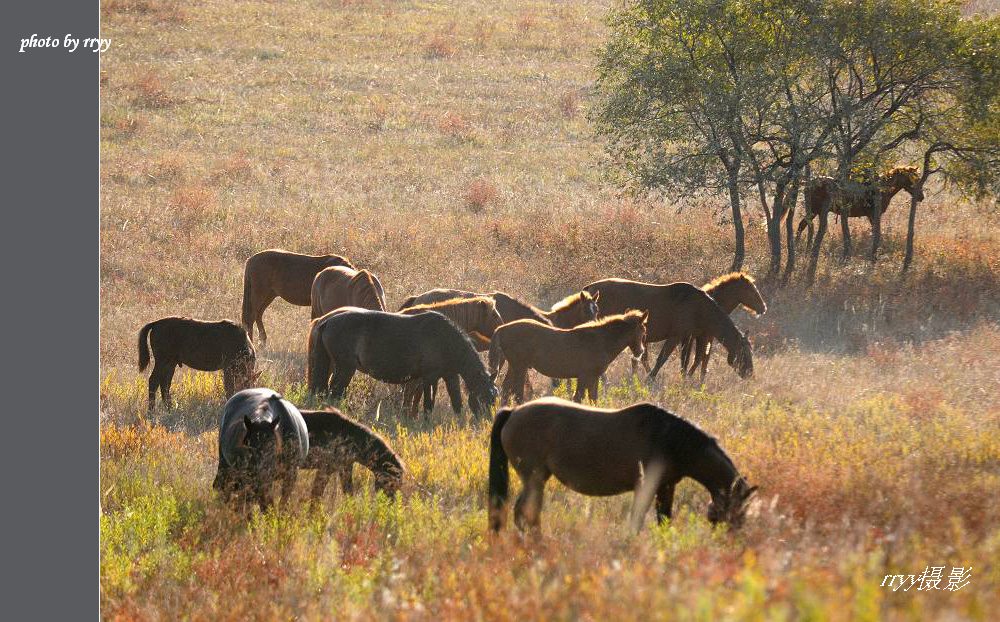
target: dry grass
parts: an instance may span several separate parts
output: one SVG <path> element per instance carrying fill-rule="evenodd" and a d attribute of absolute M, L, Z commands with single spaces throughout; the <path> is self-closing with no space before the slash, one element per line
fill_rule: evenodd
<path fill-rule="evenodd" d="M 597 278 L 613 275 L 646 280 L 705 282 L 728 266 L 732 240 L 722 198 L 704 197 L 675 202 L 627 200 L 605 184 L 583 111 L 606 3 L 415 4 L 392 1 L 241 3 L 206 0 L 184 5 L 184 23 L 164 19 L 155 3 L 105 2 L 102 29 L 124 52 L 103 57 L 101 262 L 102 610 L 108 619 L 323 618 L 335 610 L 342 619 L 989 619 L 1000 605 L 1000 504 L 1000 219 L 993 206 L 958 204 L 948 194 L 931 193 L 920 214 L 916 265 L 908 276 L 898 276 L 906 214 L 902 201 L 885 214 L 885 255 L 874 269 L 861 259 L 839 264 L 837 232 L 824 252 L 816 285 L 759 281 L 771 309 L 760 320 L 733 314 L 755 343 L 755 378 L 741 382 L 716 353 L 704 387 L 681 382 L 673 358 L 653 390 L 626 381 L 624 360 L 614 364 L 602 404 L 654 399 L 712 432 L 764 495 L 743 533 L 711 532 L 703 518 L 707 497 L 695 484 L 679 488 L 675 521 L 632 538 L 623 533 L 629 498 L 587 499 L 551 484 L 540 540 L 485 536 L 486 424 L 439 407 L 426 423 L 399 419 L 394 389 L 359 376 L 341 407 L 385 433 L 411 469 L 405 494 L 394 502 L 365 493 L 237 521 L 214 500 L 215 431 L 223 394 L 219 375 L 180 370 L 173 385 L 177 408 L 145 420 L 145 378 L 136 371 L 135 331 L 150 319 L 170 314 L 238 318 L 243 261 L 266 246 L 343 254 L 380 275 L 390 305 L 432 286 L 507 290 L 544 307 Z M 309 311 L 277 300 L 265 315 L 270 341 L 261 354 L 265 382 L 305 405 L 303 338 Z M 961 592 L 894 592 L 878 587 L 885 573 L 918 573 L 935 564 L 972 566 L 972 584 Z M 760 277 L 767 261 L 760 215 L 750 214 L 747 269 Z M 868 244 L 867 226 L 854 226 L 858 245 Z"/>

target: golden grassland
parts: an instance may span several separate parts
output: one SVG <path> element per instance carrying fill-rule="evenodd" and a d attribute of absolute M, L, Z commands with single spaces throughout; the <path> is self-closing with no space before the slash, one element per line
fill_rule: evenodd
<path fill-rule="evenodd" d="M 219 376 L 179 370 L 174 383 L 176 410 L 145 417 L 145 380 L 136 369 L 136 332 L 143 323 L 167 314 L 238 319 L 243 262 L 253 251 L 275 246 L 306 252 L 336 251 L 380 275 L 390 303 L 435 286 L 504 290 L 544 306 L 602 276 L 703 283 L 727 267 L 732 241 L 720 198 L 705 196 L 665 202 L 623 198 L 601 176 L 601 151 L 586 122 L 595 47 L 602 43 L 605 2 L 447 2 L 345 1 L 260 2 L 112 0 L 102 8 L 102 29 L 115 43 L 102 60 L 101 175 L 101 603 L 108 619 L 358 618 L 521 619 L 990 619 L 1000 605 L 1000 222 L 995 205 L 963 203 L 944 190 L 929 195 L 919 216 L 916 265 L 908 276 L 898 276 L 906 214 L 902 199 L 887 213 L 885 255 L 874 269 L 861 259 L 840 264 L 836 228 L 814 284 L 760 282 L 771 309 L 760 320 L 733 314 L 754 340 L 756 377 L 742 382 L 717 354 L 704 387 L 679 380 L 673 359 L 654 389 L 626 380 L 626 364 L 616 363 L 600 403 L 610 406 L 650 398 L 712 432 L 762 494 L 743 532 L 713 531 L 703 517 L 708 495 L 693 483 L 679 487 L 674 521 L 630 537 L 624 527 L 630 497 L 587 499 L 550 483 L 540 538 L 487 537 L 485 499 L 488 423 L 439 407 L 427 421 L 398 418 L 395 389 L 358 376 L 341 408 L 384 433 L 409 467 L 408 483 L 399 498 L 334 495 L 318 506 L 303 502 L 243 521 L 218 505 L 210 488 L 217 458 L 215 427 L 223 397 Z M 306 310 L 277 300 L 264 316 L 271 341 L 260 353 L 266 382 L 300 404 L 319 405 L 303 394 Z M 972 567 L 971 584 L 960 591 L 895 592 L 879 586 L 885 574 L 918 574 L 931 565 Z M 764 232 L 752 214 L 747 268 L 758 275 L 766 266 Z M 867 243 L 867 225 L 854 225 L 858 245 Z M 995 11 L 995 2 L 978 2 L 969 11 Z"/>

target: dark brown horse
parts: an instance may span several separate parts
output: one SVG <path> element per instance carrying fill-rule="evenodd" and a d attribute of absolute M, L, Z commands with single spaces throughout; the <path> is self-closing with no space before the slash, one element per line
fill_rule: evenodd
<path fill-rule="evenodd" d="M 444 378 L 455 412 L 461 412 L 462 404 L 459 376 L 468 388 L 470 409 L 480 415 L 492 408 L 497 392 L 469 337 L 450 320 L 438 312 L 428 311 L 411 316 L 345 307 L 312 321 L 307 348 L 308 354 L 307 382 L 309 393 L 328 392 L 335 400 L 343 396 L 354 373 L 359 370 L 378 380 L 393 384 L 403 384 L 418 379 L 425 386 Z"/>
<path fill-rule="evenodd" d="M 756 490 L 739 473 L 730 459 L 713 438 L 689 422 L 651 403 L 640 403 L 618 410 L 599 409 L 549 397 L 533 401 L 513 409 L 502 409 L 496 414 L 491 433 L 488 488 L 490 529 L 497 531 L 505 524 L 509 486 L 508 463 L 512 464 L 522 483 L 522 490 L 515 503 L 514 516 L 518 529 L 539 529 L 545 483 L 553 475 L 570 489 L 588 496 L 606 496 L 635 492 L 630 521 L 632 530 L 638 532 L 655 497 L 657 520 L 671 518 L 675 485 L 683 478 L 690 477 L 706 488 L 711 496 L 707 517 L 712 523 L 725 522 L 735 529 L 743 525 L 748 501 Z"/>
<path fill-rule="evenodd" d="M 728 362 L 741 377 L 747 378 L 753 374 L 752 351 L 749 340 L 733 323 L 729 317 L 705 291 L 689 283 L 680 282 L 663 285 L 619 279 L 605 279 L 589 285 L 584 289 L 600 296 L 602 314 L 621 313 L 628 309 L 640 309 L 649 312 L 647 343 L 664 342 L 654 367 L 650 370 L 648 379 L 652 381 L 663 364 L 677 346 L 689 338 L 720 341 L 728 352 Z M 641 362 L 648 369 L 647 361 L 643 358 Z"/>
<path fill-rule="evenodd" d="M 244 273 L 244 285 L 242 309 L 242 321 L 252 341 L 254 322 L 259 329 L 261 344 L 266 343 L 267 336 L 262 321 L 263 313 L 276 297 L 280 297 L 294 305 L 303 306 L 311 306 L 311 288 L 316 274 L 326 267 L 337 266 L 354 267 L 346 258 L 334 254 L 320 255 L 306 255 L 278 249 L 269 249 L 254 254 L 246 261 Z"/>
<path fill-rule="evenodd" d="M 844 186 L 833 177 L 822 176 L 811 179 L 804 192 L 804 204 L 805 214 L 798 226 L 797 237 L 808 228 L 807 244 L 811 245 L 813 236 L 813 220 L 826 211 L 835 214 L 852 218 L 865 217 L 875 227 L 873 204 L 877 202 L 880 206 L 880 214 L 884 214 L 894 196 L 901 190 L 906 190 L 916 201 L 921 201 L 924 197 L 919 184 L 920 177 L 917 167 L 895 167 L 878 176 L 874 183 L 850 180 Z"/>
<path fill-rule="evenodd" d="M 427 311 L 440 312 L 458 325 L 471 339 L 477 351 L 483 352 L 488 349 L 494 332 L 503 322 L 496 309 L 494 299 L 484 296 L 466 298 L 457 298 L 435 303 L 417 305 L 405 308 L 400 313 L 408 316 Z M 425 404 L 430 403 L 432 409 L 436 396 L 436 385 L 424 386 L 417 380 L 404 385 L 403 402 L 405 410 L 412 416 L 416 415 L 419 399 L 423 394 Z"/>
<path fill-rule="evenodd" d="M 755 284 L 754 279 L 744 272 L 734 272 L 720 276 L 701 287 L 719 306 L 726 314 L 730 314 L 740 305 L 755 318 L 767 312 L 767 306 Z M 681 352 L 681 372 L 686 375 L 693 375 L 696 368 L 701 367 L 701 380 L 704 381 L 711 352 L 711 342 L 702 337 L 697 338 L 689 338 L 683 342 Z M 692 348 L 695 353 L 695 359 L 688 370 Z"/>
<path fill-rule="evenodd" d="M 336 309 L 349 306 L 380 311 L 386 311 L 384 290 L 379 280 L 368 270 L 357 270 L 343 266 L 323 268 L 316 276 L 313 282 L 311 292 L 311 317 L 314 319 Z"/>
<path fill-rule="evenodd" d="M 237 392 L 224 406 L 219 433 L 219 462 L 213 488 L 220 491 L 225 501 L 257 502 L 263 510 L 271 505 L 273 484 L 281 481 L 281 504 L 286 503 L 294 487 L 298 470 L 309 456 L 309 440 L 305 422 L 296 407 L 271 389 L 257 388 Z"/>
<path fill-rule="evenodd" d="M 206 321 L 182 317 L 165 317 L 147 324 L 139 330 L 138 341 L 139 370 L 144 371 L 150 360 L 150 349 L 154 360 L 154 365 L 148 381 L 148 408 L 151 412 L 155 405 L 156 390 L 160 389 L 162 400 L 171 409 L 170 389 L 175 368 L 184 365 L 200 371 L 223 371 L 223 384 L 227 398 L 237 391 L 251 387 L 261 373 L 255 372 L 256 358 L 255 350 L 246 331 L 239 325 L 229 320 Z"/>
<path fill-rule="evenodd" d="M 529 368 L 552 378 L 577 378 L 577 386 L 574 400 L 582 400 L 585 392 L 595 401 L 598 397 L 598 380 L 608 366 L 624 349 L 630 348 L 635 357 L 642 355 L 646 334 L 647 312 L 632 310 L 620 315 L 609 316 L 568 329 L 551 327 L 532 320 L 520 320 L 503 325 L 495 332 L 489 352 L 490 375 L 496 378 L 502 358 L 507 360 L 509 368 L 504 380 L 501 396 L 503 402 L 512 394 L 518 402 L 523 401 L 524 378 Z"/>
<path fill-rule="evenodd" d="M 309 454 L 301 469 L 317 469 L 311 493 L 313 499 L 318 499 L 322 496 L 331 475 L 336 474 L 340 480 L 341 488 L 345 494 L 353 494 L 353 464 L 358 463 L 370 470 L 373 474 L 376 490 L 381 490 L 390 496 L 399 490 L 405 470 L 403 463 L 383 438 L 368 427 L 350 418 L 333 408 L 320 411 L 302 410 L 301 414 L 308 430 L 309 444 Z"/>

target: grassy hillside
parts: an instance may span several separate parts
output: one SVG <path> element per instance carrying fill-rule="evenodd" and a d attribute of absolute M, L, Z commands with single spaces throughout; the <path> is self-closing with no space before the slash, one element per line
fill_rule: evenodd
<path fill-rule="evenodd" d="M 367 618 L 822 619 L 990 618 L 1000 600 L 1000 284 L 1000 218 L 995 205 L 966 203 L 939 189 L 920 208 L 915 269 L 899 278 L 906 211 L 902 196 L 885 215 L 885 255 L 877 267 L 836 261 L 840 234 L 835 227 L 815 285 L 760 283 L 771 309 L 760 319 L 733 314 L 754 340 L 756 377 L 742 382 L 717 354 L 703 388 L 679 379 L 672 359 L 653 390 L 628 382 L 622 361 L 613 368 L 605 406 L 651 398 L 712 432 L 763 495 L 740 534 L 712 532 L 703 518 L 708 496 L 693 483 L 679 488 L 674 522 L 631 538 L 624 531 L 630 497 L 589 500 L 550 483 L 540 540 L 486 536 L 485 485 L 488 424 L 438 408 L 428 422 L 398 418 L 394 389 L 359 376 L 342 408 L 385 433 L 411 470 L 403 496 L 393 502 L 363 494 L 256 516 L 247 525 L 217 505 L 211 490 L 222 379 L 184 370 L 175 377 L 176 410 L 145 419 L 145 379 L 136 368 L 135 335 L 142 324 L 166 314 L 238 319 L 243 261 L 266 246 L 341 253 L 380 276 L 391 304 L 435 286 L 505 290 L 544 306 L 602 276 L 702 283 L 726 269 L 732 249 L 724 199 L 709 196 L 680 202 L 624 199 L 601 178 L 601 151 L 585 121 L 595 48 L 602 42 L 605 2 L 265 2 L 110 0 L 102 4 L 102 34 L 115 42 L 102 61 L 101 297 L 102 605 L 106 618 Z M 266 383 L 302 403 L 306 309 L 276 301 L 264 316 L 271 342 L 262 352 Z M 972 567 L 971 584 L 959 591 L 895 592 L 879 586 L 885 574 L 918 574 L 935 565 Z M 763 225 L 751 215 L 748 270 L 757 274 L 767 265 Z M 859 246 L 868 243 L 867 224 L 853 226 Z M 995 2 L 978 2 L 970 11 L 995 11 Z"/>

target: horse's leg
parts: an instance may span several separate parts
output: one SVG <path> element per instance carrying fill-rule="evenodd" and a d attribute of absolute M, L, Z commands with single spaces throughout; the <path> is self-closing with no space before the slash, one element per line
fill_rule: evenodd
<path fill-rule="evenodd" d="M 317 500 L 321 499 L 326 487 L 332 472 L 332 467 L 322 463 L 316 471 L 311 491 L 311 497 L 313 500 Z"/>
<path fill-rule="evenodd" d="M 172 402 L 170 394 L 170 390 L 175 369 L 174 363 L 165 363 L 161 364 L 158 362 L 154 365 L 153 375 L 159 376 L 157 381 L 161 394 L 162 400 L 167 410 L 172 410 Z"/>
<path fill-rule="evenodd" d="M 345 364 L 335 366 L 337 367 L 330 385 L 330 394 L 333 399 L 339 399 L 343 397 L 356 369 Z"/>
<path fill-rule="evenodd" d="M 354 493 L 353 470 L 353 461 L 347 461 L 338 468 L 338 477 L 340 481 L 342 492 L 346 495 L 351 495 Z"/>
<path fill-rule="evenodd" d="M 461 384 L 457 375 L 449 375 L 444 377 L 446 386 L 454 413 L 457 414 L 461 413 L 462 407 L 462 403 Z"/>
<path fill-rule="evenodd" d="M 154 409 L 155 405 L 156 393 L 159 387 L 159 376 L 156 372 L 156 368 L 154 363 L 154 367 L 150 374 L 148 381 L 148 412 L 151 413 Z"/>
<path fill-rule="evenodd" d="M 235 377 L 234 370 L 228 366 L 223 369 L 223 381 L 225 396 L 226 399 L 235 393 Z"/>
<path fill-rule="evenodd" d="M 666 519 L 672 518 L 672 505 L 676 481 L 662 481 L 658 489 L 656 495 L 656 513 L 658 523 L 661 523 Z"/>
<path fill-rule="evenodd" d="M 542 466 L 531 471 L 527 477 L 521 476 L 523 484 L 523 489 L 516 502 L 514 512 L 515 525 L 522 531 L 526 529 L 540 529 L 540 516 L 543 504 L 544 486 L 550 475 Z"/>
<path fill-rule="evenodd" d="M 846 261 L 850 256 L 852 251 L 851 236 L 848 223 L 849 217 L 845 214 L 841 214 L 840 217 L 841 225 L 843 236 L 843 243 L 844 247 L 843 254 L 843 259 Z"/>
<path fill-rule="evenodd" d="M 670 355 L 676 347 L 678 343 L 678 339 L 672 335 L 664 341 L 653 368 L 648 375 L 648 382 L 652 382 L 655 378 L 660 369 Z"/>
<path fill-rule="evenodd" d="M 712 343 L 710 340 L 703 347 L 699 346 L 699 354 L 701 366 L 700 381 L 702 385 L 704 383 L 707 372 L 707 367 L 712 348 Z M 692 374 L 694 368 L 692 366 Z M 701 341 L 703 338 L 699 338 Z"/>
<path fill-rule="evenodd" d="M 586 391 L 586 387 L 584 383 L 581 378 L 576 378 L 576 387 L 573 398 L 573 402 L 582 402 Z"/>
<path fill-rule="evenodd" d="M 501 402 L 506 403 L 509 397 L 513 396 L 517 404 L 524 402 L 524 386 L 526 381 L 527 369 L 516 367 L 509 363 L 507 373 L 504 379 L 501 396 Z"/>
<path fill-rule="evenodd" d="M 298 468 L 294 464 L 283 467 L 281 474 L 281 493 L 280 502 L 282 507 L 287 507 L 290 498 L 297 480 Z"/>
<path fill-rule="evenodd" d="M 534 398 L 535 393 L 533 385 L 531 380 L 530 373 L 525 372 L 524 377 L 524 391 L 522 394 L 529 400 Z M 558 385 L 558 379 L 553 379 L 557 387 Z"/>
<path fill-rule="evenodd" d="M 691 353 L 694 340 L 690 337 L 682 341 L 681 347 L 680 358 L 681 371 L 683 376 L 688 376 L 692 374 L 698 363 L 698 355 L 696 355 L 694 364 L 690 366 L 690 371 L 688 368 L 691 361 Z"/>
<path fill-rule="evenodd" d="M 256 293 L 260 288 L 252 290 L 252 306 L 255 311 L 254 316 L 254 321 L 260 334 L 260 343 L 262 347 L 266 345 L 267 337 L 263 322 L 263 315 L 265 311 L 275 298 L 274 294 L 269 291 L 265 291 L 258 294 Z"/>

